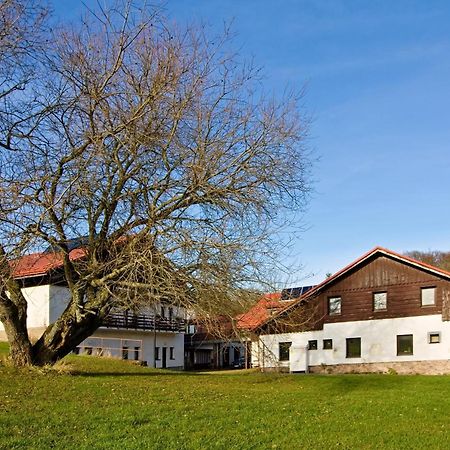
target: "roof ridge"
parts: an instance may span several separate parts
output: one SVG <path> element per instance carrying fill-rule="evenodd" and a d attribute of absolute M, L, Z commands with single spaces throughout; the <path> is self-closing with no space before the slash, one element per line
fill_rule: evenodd
<path fill-rule="evenodd" d="M 316 286 L 299 297 L 292 303 L 288 305 L 280 311 L 274 316 L 268 318 L 256 327 L 255 328 L 259 327 L 267 323 L 275 317 L 277 317 L 299 302 L 315 294 L 325 286 L 331 283 L 369 258 L 378 252 L 389 255 L 395 258 L 402 260 L 407 263 L 412 263 L 426 270 L 431 270 L 443 276 L 450 277 L 450 272 L 406 256 L 388 249 L 380 246 L 376 246 L 358 258 L 318 284 Z"/>

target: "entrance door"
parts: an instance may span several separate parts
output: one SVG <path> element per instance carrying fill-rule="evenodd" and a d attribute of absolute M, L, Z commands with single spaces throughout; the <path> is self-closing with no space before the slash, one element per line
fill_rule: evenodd
<path fill-rule="evenodd" d="M 162 368 L 166 368 L 167 366 L 167 347 L 162 347 Z"/>

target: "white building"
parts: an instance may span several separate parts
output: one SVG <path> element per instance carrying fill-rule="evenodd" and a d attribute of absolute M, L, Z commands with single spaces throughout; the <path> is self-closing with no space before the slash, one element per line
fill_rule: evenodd
<path fill-rule="evenodd" d="M 394 371 L 400 373 L 450 373 L 450 273 L 381 248 L 376 248 L 309 291 L 294 302 L 288 301 L 284 307 L 281 300 L 276 315 L 267 315 L 252 330 L 257 336 L 252 343 L 252 364 L 263 369 L 282 369 L 294 372 L 381 372 Z"/>
<path fill-rule="evenodd" d="M 168 304 L 161 303 L 146 309 L 137 314 L 127 311 L 116 312 L 110 315 L 101 327 L 90 337 L 80 344 L 76 351 L 85 354 L 102 355 L 145 362 L 149 367 L 184 369 L 184 338 L 186 325 L 184 309 Z M 59 268 L 59 260 L 54 258 L 53 254 L 35 254 L 24 257 L 22 262 L 16 267 L 15 276 L 22 281 L 23 285 L 22 291 L 28 303 L 27 320 L 28 331 L 31 339 L 38 339 L 47 327 L 61 315 L 67 305 L 70 298 L 70 290 L 63 284 L 61 276 L 49 275 Z M 3 325 L 0 321 L 0 340 L 7 340 Z"/>

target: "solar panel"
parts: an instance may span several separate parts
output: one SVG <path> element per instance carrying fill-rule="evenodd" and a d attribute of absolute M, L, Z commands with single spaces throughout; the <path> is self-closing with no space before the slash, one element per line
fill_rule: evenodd
<path fill-rule="evenodd" d="M 297 298 L 303 295 L 315 286 L 313 285 L 309 286 L 303 286 L 283 289 L 281 293 L 281 300 L 289 300 Z"/>
<path fill-rule="evenodd" d="M 82 236 L 84 237 L 79 237 L 67 240 L 67 244 L 69 252 L 77 248 L 80 248 L 87 245 L 88 243 L 88 237 L 86 236 Z M 61 249 L 56 245 L 51 245 L 45 249 L 44 253 L 53 253 L 61 251 Z"/>

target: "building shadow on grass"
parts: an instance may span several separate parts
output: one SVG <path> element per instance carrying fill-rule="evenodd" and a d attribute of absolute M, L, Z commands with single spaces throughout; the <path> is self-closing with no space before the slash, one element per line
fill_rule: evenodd
<path fill-rule="evenodd" d="M 156 377 L 167 376 L 190 377 L 196 377 L 205 375 L 204 373 L 196 372 L 169 371 L 158 371 L 150 370 L 147 372 L 125 372 L 103 371 L 94 372 L 90 371 L 74 371 L 70 374 L 74 376 L 89 377 Z"/>

